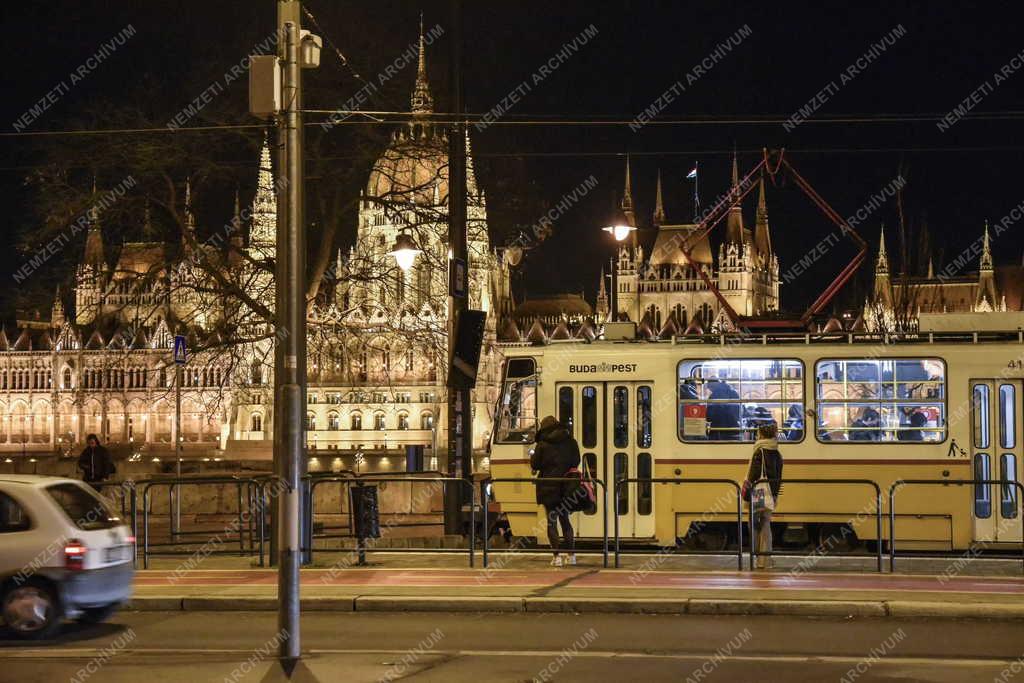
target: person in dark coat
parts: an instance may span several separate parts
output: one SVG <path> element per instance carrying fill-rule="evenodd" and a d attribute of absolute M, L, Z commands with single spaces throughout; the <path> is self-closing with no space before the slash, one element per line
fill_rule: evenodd
<path fill-rule="evenodd" d="M 754 483 L 763 478 L 767 478 L 771 492 L 777 504 L 782 488 L 783 459 L 778 447 L 777 436 L 777 428 L 775 424 L 766 424 L 758 427 L 758 436 L 744 485 L 745 497 L 749 500 Z M 757 568 L 770 569 L 773 564 L 771 558 L 759 553 L 772 551 L 771 519 L 773 510 L 763 510 L 754 515 L 754 550 L 757 554 Z"/>
<path fill-rule="evenodd" d="M 117 470 L 107 449 L 101 445 L 96 434 L 88 434 L 87 439 L 87 445 L 79 457 L 77 466 L 83 473 L 83 480 L 99 492 L 103 482 Z"/>
<path fill-rule="evenodd" d="M 741 406 L 739 400 L 739 395 L 734 388 L 724 381 L 714 379 L 709 382 L 709 392 L 708 397 L 710 401 L 707 408 L 707 418 L 711 429 L 708 439 L 716 441 L 741 439 L 740 429 Z M 734 401 L 731 403 L 720 402 L 716 401 Z"/>
<path fill-rule="evenodd" d="M 567 477 L 567 471 L 580 465 L 580 453 L 578 445 L 567 429 L 553 416 L 547 416 L 542 421 L 537 436 L 536 444 L 531 455 L 531 466 L 538 474 L 538 479 Z M 567 551 L 569 565 L 576 564 L 574 550 L 574 536 L 569 515 L 572 510 L 571 502 L 568 497 L 569 492 L 576 489 L 571 482 L 559 481 L 546 482 L 541 481 L 536 484 L 536 502 L 545 508 L 548 538 L 554 553 L 552 566 L 564 565 L 558 549 Z M 560 547 L 558 532 L 560 522 L 564 538 Z"/>

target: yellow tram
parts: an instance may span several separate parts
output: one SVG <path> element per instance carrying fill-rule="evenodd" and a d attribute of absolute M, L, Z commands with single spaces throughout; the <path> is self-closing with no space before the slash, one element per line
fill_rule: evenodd
<path fill-rule="evenodd" d="M 853 334 L 825 335 L 784 334 L 707 336 L 659 341 L 552 341 L 543 345 L 511 344 L 502 347 L 505 358 L 489 456 L 495 494 L 516 535 L 542 537 L 545 526 L 531 484 L 499 481 L 532 476 L 528 460 L 538 422 L 546 415 L 554 415 L 570 428 L 593 475 L 609 484 L 595 514 L 574 513 L 573 524 L 580 538 L 601 538 L 603 510 L 607 508 L 609 535 L 617 514 L 621 540 L 671 546 L 680 541 L 717 549 L 736 539 L 736 492 L 725 484 L 623 484 L 617 510 L 611 508 L 614 479 L 702 478 L 744 480 L 758 423 L 777 423 L 786 479 L 865 479 L 879 484 L 887 517 L 889 488 L 896 480 L 998 480 L 989 485 L 905 486 L 896 493 L 896 541 L 899 549 L 958 550 L 977 542 L 993 548 L 1021 547 L 1021 498 L 1011 482 L 1020 482 L 1024 442 L 1024 339 L 1020 333 L 932 333 L 893 340 L 877 335 Z M 785 524 L 784 539 L 817 544 L 877 542 L 875 492 L 869 485 L 786 484 L 773 520 Z"/>

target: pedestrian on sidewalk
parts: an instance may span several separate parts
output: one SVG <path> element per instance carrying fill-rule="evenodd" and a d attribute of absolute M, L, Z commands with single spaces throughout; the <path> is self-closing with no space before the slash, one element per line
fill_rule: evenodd
<path fill-rule="evenodd" d="M 770 569 L 774 563 L 770 556 L 760 554 L 772 552 L 771 518 L 781 492 L 782 482 L 783 459 L 778 447 L 777 436 L 777 427 L 775 423 L 759 425 L 753 454 L 743 486 L 743 498 L 753 507 L 754 519 L 754 531 L 752 540 L 752 551 L 757 554 L 757 568 Z M 763 479 L 768 479 L 767 485 L 753 483 Z"/>
<path fill-rule="evenodd" d="M 531 455 L 531 466 L 538 474 L 539 479 L 565 479 L 569 470 L 580 466 L 580 455 L 579 446 L 566 427 L 553 416 L 543 417 L 537 436 L 536 444 Z M 536 501 L 545 507 L 548 538 L 554 554 L 551 564 L 557 567 L 564 565 L 559 550 L 567 551 L 567 564 L 575 566 L 574 536 L 569 515 L 572 505 L 568 495 L 577 487 L 568 481 L 541 481 L 536 484 Z M 558 531 L 559 522 L 564 536 L 560 547 Z"/>
<path fill-rule="evenodd" d="M 116 468 L 108 450 L 101 445 L 96 434 L 88 434 L 87 439 L 87 445 L 80 455 L 77 464 L 78 469 L 83 471 L 83 480 L 99 492 L 103 482 L 116 472 Z"/>

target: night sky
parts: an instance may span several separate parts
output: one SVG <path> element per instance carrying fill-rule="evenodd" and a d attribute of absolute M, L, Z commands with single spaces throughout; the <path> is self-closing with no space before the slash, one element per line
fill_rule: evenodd
<path fill-rule="evenodd" d="M 634 195 L 642 223 L 650 224 L 656 171 L 661 168 L 669 222 L 688 222 L 692 215 L 692 186 L 685 173 L 700 161 L 702 198 L 707 202 L 726 189 L 732 148 L 738 148 L 741 169 L 753 166 L 762 147 L 785 147 L 792 163 L 843 216 L 853 213 L 904 169 L 907 218 L 914 226 L 927 226 L 937 269 L 980 236 L 984 219 L 997 222 L 1023 201 L 1021 117 L 960 121 L 943 133 L 934 121 L 822 123 L 826 117 L 945 114 L 988 83 L 971 114 L 1024 112 L 1024 67 L 996 85 L 993 74 L 1024 59 L 1017 3 L 885 2 L 752 3 L 567 0 L 563 2 L 465 2 L 465 98 L 468 112 L 486 113 L 525 79 L 532 85 L 510 111 L 510 117 L 605 117 L 631 120 L 743 26 L 751 33 L 661 112 L 661 117 L 712 120 L 700 125 L 649 125 L 634 133 L 626 126 L 497 124 L 472 134 L 478 178 L 487 192 L 493 240 L 500 245 L 592 174 L 599 185 L 556 221 L 554 235 L 528 255 L 514 282 L 519 295 L 582 290 L 592 301 L 601 267 L 614 254 L 610 238 L 600 231 L 622 193 L 624 156 L 632 154 Z M 34 121 L 27 131 L 61 130 L 73 124 L 82 108 L 144 85 L 152 90 L 152 107 L 170 118 L 198 94 L 191 84 L 222 73 L 274 29 L 275 4 L 270 0 L 198 2 L 88 2 L 10 3 L 4 12 L 6 71 L 0 130 L 13 133 L 15 121 L 106 40 L 130 23 L 138 33 Z M 362 86 L 352 72 L 374 79 L 416 37 L 421 9 L 427 26 L 448 27 L 447 3 L 376 0 L 339 2 L 307 1 L 327 38 L 347 56 L 348 68 L 327 48 L 319 72 L 307 72 L 307 107 L 339 106 Z M 0 189 L 9 244 L 20 245 L 32 231 L 39 199 L 24 187 L 23 179 L 49 145 L 62 145 L 62 138 L 1 138 Z M 769 219 L 783 271 L 832 228 L 793 185 L 768 189 Z M 11 274 L 28 256 L 14 247 L 3 250 L 0 263 L 0 318 L 12 320 L 16 308 L 50 303 L 32 299 L 62 279 L 69 285 L 83 236 L 64 259 L 55 259 L 36 275 L 38 286 L 15 287 Z M 832 93 L 809 120 L 788 133 L 779 122 L 733 123 L 732 118 L 786 118 L 814 97 L 886 35 L 902 26 L 904 35 Z M 783 308 L 799 311 L 852 256 L 852 247 L 837 247 L 782 291 Z M 886 222 L 890 252 L 896 251 L 896 203 L 890 201 L 858 228 L 873 248 L 868 268 L 844 294 L 846 305 L 862 300 L 881 223 Z M 427 52 L 430 81 L 438 110 L 447 110 L 447 33 Z M 390 110 L 407 108 L 415 70 L 407 69 L 366 108 Z M 533 73 L 592 24 L 598 32 L 540 83 L 533 84 Z M 1024 248 L 1021 225 L 1013 225 L 993 243 L 997 263 L 1020 262 Z M 235 106 L 237 122 L 246 122 L 247 79 L 241 78 L 221 96 Z M 204 204 L 204 222 L 220 224 L 229 217 L 231 196 L 227 193 Z M 254 183 L 257 132 L 230 162 L 244 168 Z M 347 248 L 355 236 L 355 213 L 335 245 Z M 365 180 L 365 169 L 356 168 L 350 184 L 353 197 Z M 746 220 L 753 224 L 753 201 L 747 203 Z"/>

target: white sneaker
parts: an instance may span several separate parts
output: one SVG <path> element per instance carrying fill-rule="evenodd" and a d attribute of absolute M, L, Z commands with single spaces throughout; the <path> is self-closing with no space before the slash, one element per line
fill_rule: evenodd
<path fill-rule="evenodd" d="M 551 566 L 558 567 L 562 567 L 563 565 L 563 561 L 561 557 L 560 556 L 556 556 L 552 559 L 551 564 Z"/>
<path fill-rule="evenodd" d="M 566 564 L 570 565 L 571 566 L 576 566 L 577 564 L 577 560 L 575 554 L 569 554 L 567 558 Z"/>

